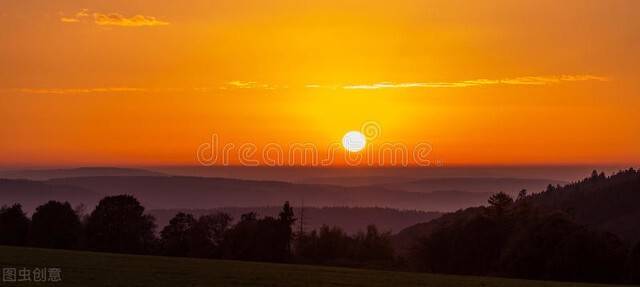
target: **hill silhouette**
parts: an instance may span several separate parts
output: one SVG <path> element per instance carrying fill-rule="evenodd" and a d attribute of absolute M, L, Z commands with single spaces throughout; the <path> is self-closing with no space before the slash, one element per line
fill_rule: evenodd
<path fill-rule="evenodd" d="M 141 169 L 112 167 L 78 167 L 80 168 L 62 169 L 40 169 L 18 170 L 0 171 L 0 178 L 15 179 L 46 180 L 56 178 L 78 177 L 97 176 L 161 176 L 166 175 L 163 173 Z"/>
<path fill-rule="evenodd" d="M 550 186 L 543 192 L 527 197 L 527 202 L 537 207 L 549 210 L 561 210 L 569 214 L 577 222 L 584 225 L 613 233 L 626 241 L 635 243 L 640 240 L 640 209 L 638 205 L 640 201 L 640 172 L 633 169 L 628 169 L 607 177 L 602 173 L 593 172 L 591 176 L 580 181 L 562 186 Z"/>
<path fill-rule="evenodd" d="M 543 191 L 532 194 L 516 202 L 516 206 L 526 205 L 543 213 L 564 212 L 576 223 L 594 230 L 613 233 L 630 245 L 635 244 L 640 238 L 640 211 L 637 207 L 640 200 L 640 172 L 633 169 L 627 169 L 607 177 L 602 173 L 595 172 L 588 178 L 562 186 L 558 185 L 550 185 Z M 473 207 L 446 214 L 429 222 L 421 223 L 405 228 L 393 237 L 393 243 L 399 255 L 407 254 L 418 239 L 429 237 L 433 231 L 440 227 L 459 223 L 474 217 L 483 212 L 483 207 Z"/>
<path fill-rule="evenodd" d="M 26 211 L 32 211 L 38 206 L 50 200 L 67 201 L 74 205 L 87 204 L 85 205 L 95 204 L 101 198 L 100 194 L 88 189 L 80 187 L 61 184 L 57 185 L 49 184 L 45 182 L 20 179 L 0 179 L 0 205 L 7 204 L 20 203 Z"/>
<path fill-rule="evenodd" d="M 362 186 L 381 187 L 394 190 L 398 190 L 414 192 L 424 192 L 447 191 L 449 190 L 471 192 L 495 192 L 500 191 L 515 194 L 522 189 L 533 190 L 542 190 L 548 185 L 566 184 L 566 181 L 557 180 L 546 178 L 501 177 L 463 177 L 459 176 L 451 177 L 417 178 L 412 178 L 396 176 L 363 176 L 361 177 L 325 177 L 311 178 L 299 181 L 303 183 L 322 184 L 328 184 L 346 186 Z"/>
<path fill-rule="evenodd" d="M 19 180 L 5 180 L 0 183 L 0 202 L 10 203 L 17 202 L 36 202 L 43 203 L 54 197 L 74 203 L 83 203 L 88 206 L 94 206 L 100 196 L 123 194 L 132 194 L 151 209 L 203 209 L 234 206 L 238 207 L 275 206 L 284 201 L 303 202 L 308 206 L 322 207 L 329 206 L 370 207 L 386 207 L 400 209 L 413 209 L 431 211 L 449 211 L 480 204 L 491 194 L 459 191 L 413 192 L 399 191 L 373 186 L 350 187 L 316 184 L 296 184 L 287 182 L 177 176 L 93 176 L 85 177 L 57 178 L 39 182 Z M 71 187 L 76 187 L 77 192 L 73 194 L 66 192 Z M 31 205 L 24 203 L 26 210 Z"/>

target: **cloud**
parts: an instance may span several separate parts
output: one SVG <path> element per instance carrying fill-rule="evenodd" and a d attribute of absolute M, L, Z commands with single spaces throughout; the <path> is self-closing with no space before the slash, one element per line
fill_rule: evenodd
<path fill-rule="evenodd" d="M 169 22 L 162 21 L 153 16 L 137 15 L 128 18 L 120 14 L 116 13 L 105 14 L 101 13 L 94 13 L 94 23 L 98 25 L 105 26 L 118 26 L 131 27 L 154 26 L 160 26 L 169 25 Z"/>
<path fill-rule="evenodd" d="M 87 17 L 89 16 L 88 11 L 88 9 L 83 9 L 78 12 L 73 15 L 75 16 L 69 17 L 64 17 L 64 16 L 60 18 L 61 22 L 69 23 L 73 23 L 80 22 L 81 18 Z"/>
<path fill-rule="evenodd" d="M 73 17 L 62 17 L 60 18 L 61 22 L 68 23 L 73 23 L 81 21 L 77 18 Z"/>
<path fill-rule="evenodd" d="M 473 86 L 478 84 L 465 81 L 466 82 L 426 82 L 402 83 L 384 82 L 371 84 L 361 85 L 351 85 L 343 86 L 344 89 L 366 89 L 370 90 L 377 89 L 402 88 L 441 88 L 464 87 Z"/>
<path fill-rule="evenodd" d="M 535 86 L 559 84 L 565 82 L 574 82 L 595 81 L 602 82 L 611 81 L 607 77 L 591 75 L 562 75 L 558 76 L 532 76 L 498 79 L 481 79 L 446 82 L 403 82 L 399 83 L 391 82 L 382 82 L 370 84 L 346 85 L 333 85 L 309 84 L 304 85 L 304 88 L 311 89 L 337 89 L 360 90 L 396 89 L 419 88 L 458 88 L 501 85 L 506 86 Z M 0 92 L 17 92 L 27 94 L 49 94 L 53 95 L 76 94 L 123 93 L 150 92 L 173 92 L 190 90 L 200 92 L 209 92 L 217 89 L 222 90 L 252 89 L 267 90 L 274 90 L 289 89 L 289 85 L 284 85 L 264 83 L 253 81 L 241 81 L 237 80 L 228 82 L 220 86 L 206 87 L 180 88 L 157 88 L 153 89 L 143 88 L 121 87 L 74 88 L 36 88 L 0 89 Z"/>
<path fill-rule="evenodd" d="M 94 24 L 102 26 L 138 27 L 151 26 L 163 26 L 171 24 L 165 21 L 160 20 L 153 16 L 140 15 L 140 14 L 129 17 L 124 16 L 118 13 L 103 13 L 95 12 L 91 14 L 89 13 L 89 9 L 82 9 L 71 17 L 64 16 L 60 18 L 60 22 L 67 23 L 90 22 L 92 18 Z"/>
<path fill-rule="evenodd" d="M 482 86 L 495 85 L 541 85 L 558 84 L 564 82 L 593 81 L 609 81 L 609 79 L 605 77 L 592 75 L 561 75 L 559 76 L 531 76 L 500 79 L 480 79 L 449 82 L 410 82 L 404 83 L 382 82 L 369 84 L 348 85 L 341 87 L 345 89 L 358 89 L 369 90 L 382 89 L 405 88 L 458 88 Z"/>
<path fill-rule="evenodd" d="M 230 81 L 232 82 L 228 82 L 224 85 L 219 87 L 219 89 L 225 90 L 232 89 L 261 89 L 268 90 L 285 89 L 289 87 L 285 85 L 284 86 L 271 84 L 261 83 L 260 83 L 253 81 Z"/>
<path fill-rule="evenodd" d="M 251 82 L 239 81 L 232 81 L 227 83 L 229 86 L 237 88 L 255 88 L 257 84 L 257 82 L 249 81 Z"/>

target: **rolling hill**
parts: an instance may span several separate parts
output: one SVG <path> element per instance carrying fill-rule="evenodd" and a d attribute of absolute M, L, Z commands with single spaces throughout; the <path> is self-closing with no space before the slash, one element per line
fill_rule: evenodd
<path fill-rule="evenodd" d="M 0 268 L 60 268 L 62 280 L 54 285 L 61 286 L 149 286 L 157 287 L 168 286 L 303 286 L 311 287 L 318 286 L 409 286 L 454 287 L 567 287 L 612 286 L 607 285 L 550 282 L 482 277 L 458 276 L 368 270 L 328 267 L 231 261 L 129 255 L 42 249 L 0 246 Z M 15 286 L 38 286 L 55 283 L 29 282 L 20 282 Z"/>
<path fill-rule="evenodd" d="M 586 178 L 578 182 L 553 188 L 528 198 L 527 202 L 540 208 L 551 210 L 562 210 L 572 215 L 576 222 L 598 229 L 611 232 L 632 244 L 640 240 L 640 207 L 640 172 L 633 169 L 628 169 L 606 177 L 603 173 L 599 174 L 594 173 L 591 177 Z"/>
<path fill-rule="evenodd" d="M 54 185 L 44 182 L 20 179 L 0 179 L 0 206 L 5 205 L 10 205 L 16 203 L 22 204 L 24 210 L 30 211 L 35 210 L 36 207 L 50 200 L 65 201 L 69 201 L 72 205 L 87 204 L 95 204 L 102 197 L 101 194 L 94 192 L 85 188 L 75 186 L 63 185 Z"/>
<path fill-rule="evenodd" d="M 15 179 L 46 180 L 56 178 L 78 177 L 97 176 L 161 176 L 166 175 L 163 173 L 141 169 L 129 168 L 105 167 L 78 167 L 80 168 L 62 169 L 39 169 L 17 170 L 0 171 L 0 178 Z"/>
<path fill-rule="evenodd" d="M 89 207 L 93 207 L 100 197 L 119 194 L 130 194 L 135 196 L 149 209 L 206 209 L 220 207 L 230 207 L 279 206 L 287 200 L 295 204 L 304 201 L 305 205 L 318 207 L 333 206 L 366 207 L 386 207 L 400 209 L 412 209 L 430 211 L 449 211 L 484 203 L 489 194 L 459 191 L 417 192 L 396 191 L 381 187 L 350 187 L 316 184 L 296 184 L 287 182 L 244 180 L 235 179 L 175 176 L 94 176 L 86 177 L 57 178 L 39 182 L 20 180 L 0 180 L 0 203 L 9 204 L 17 202 L 26 203 L 38 202 L 43 203 L 51 199 L 66 200 L 73 202 L 82 202 Z M 83 192 L 76 192 L 72 196 L 65 191 L 70 188 Z"/>
<path fill-rule="evenodd" d="M 629 168 L 607 177 L 602 174 L 594 173 L 592 176 L 576 182 L 562 186 L 556 186 L 539 193 L 533 194 L 515 204 L 526 204 L 545 212 L 561 211 L 569 214 L 576 223 L 598 230 L 612 233 L 631 245 L 636 244 L 640 239 L 640 226 L 636 223 L 640 222 L 640 210 L 637 205 L 640 201 L 640 172 Z M 429 236 L 436 227 L 467 219 L 472 217 L 480 212 L 480 208 L 468 208 L 452 213 L 446 214 L 429 222 L 420 223 L 406 228 L 395 235 L 393 241 L 396 251 L 401 255 L 405 254 L 418 238 Z"/>
<path fill-rule="evenodd" d="M 500 191 L 511 193 L 516 193 L 522 189 L 526 189 L 532 191 L 541 191 L 548 185 L 567 184 L 565 181 L 543 178 L 489 177 L 446 177 L 424 178 L 414 178 L 383 176 L 368 176 L 366 177 L 327 177 L 311 178 L 300 181 L 301 183 L 322 184 L 328 184 L 344 186 L 361 186 L 382 187 L 388 189 L 415 192 L 459 191 L 485 193 L 492 193 Z"/>

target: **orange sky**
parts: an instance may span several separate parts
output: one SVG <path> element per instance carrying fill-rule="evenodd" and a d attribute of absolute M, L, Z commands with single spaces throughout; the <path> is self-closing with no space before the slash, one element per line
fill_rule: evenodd
<path fill-rule="evenodd" d="M 375 143 L 400 142 L 410 147 L 425 141 L 432 145 L 432 158 L 446 165 L 479 164 L 519 164 L 640 163 L 640 124 L 637 109 L 640 105 L 640 1 L 532 1 L 351 1 L 339 0 L 309 1 L 104 1 L 8 1 L 0 5 L 0 166 L 197 164 L 195 151 L 215 133 L 227 144 L 312 143 L 323 149 L 333 142 L 339 142 L 346 131 L 359 129 L 363 122 L 376 121 L 382 130 Z"/>

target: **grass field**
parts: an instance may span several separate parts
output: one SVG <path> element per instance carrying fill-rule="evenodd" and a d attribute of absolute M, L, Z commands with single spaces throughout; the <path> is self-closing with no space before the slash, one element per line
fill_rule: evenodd
<path fill-rule="evenodd" d="M 518 280 L 496 278 L 457 276 L 365 270 L 356 269 L 231 261 L 125 255 L 114 254 L 0 246 L 0 267 L 30 268 L 59 267 L 62 271 L 62 281 L 58 283 L 24 282 L 12 283 L 12 286 L 45 286 L 49 285 L 64 286 L 149 286 L 157 287 L 166 286 L 395 286 L 469 287 L 474 286 L 518 287 L 537 286 L 606 286 L 601 285 Z M 0 281 L 0 287 L 8 284 Z"/>

